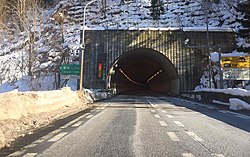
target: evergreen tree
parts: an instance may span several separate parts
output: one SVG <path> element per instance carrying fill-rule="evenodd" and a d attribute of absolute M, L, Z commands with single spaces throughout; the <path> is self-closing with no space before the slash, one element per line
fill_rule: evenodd
<path fill-rule="evenodd" d="M 151 15 L 153 19 L 154 20 L 158 20 L 160 19 L 160 15 L 164 13 L 164 9 L 163 5 L 162 0 L 151 0 Z"/>
<path fill-rule="evenodd" d="M 245 46 L 243 45 L 239 45 L 241 46 L 237 49 L 240 51 L 246 52 L 250 52 L 250 2 L 249 0 L 245 0 L 245 1 L 240 2 L 237 7 L 237 10 L 241 12 L 242 12 L 243 16 L 243 17 L 244 18 L 239 21 L 242 25 L 243 28 L 239 29 L 238 33 L 238 37 L 245 39 Z"/>

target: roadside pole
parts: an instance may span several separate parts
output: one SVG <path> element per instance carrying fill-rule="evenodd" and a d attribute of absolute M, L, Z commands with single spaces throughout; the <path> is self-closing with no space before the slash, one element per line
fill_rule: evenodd
<path fill-rule="evenodd" d="M 84 8 L 83 22 L 82 37 L 82 42 L 80 46 L 82 50 L 81 57 L 81 62 L 80 77 L 80 85 L 79 90 L 82 91 L 83 84 L 84 70 L 83 72 L 84 68 L 84 59 L 85 43 L 85 28 L 86 14 L 86 10 L 89 5 L 99 0 L 93 0 L 89 2 L 88 2 Z"/>

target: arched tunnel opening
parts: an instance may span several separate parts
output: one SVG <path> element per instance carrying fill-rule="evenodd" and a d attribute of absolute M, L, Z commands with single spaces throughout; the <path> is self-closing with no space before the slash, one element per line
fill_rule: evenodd
<path fill-rule="evenodd" d="M 162 93 L 166 93 L 179 94 L 179 84 L 178 75 L 176 70 L 174 66 L 168 58 L 159 52 L 152 49 L 142 48 L 138 48 L 123 54 L 116 60 L 109 73 L 108 83 L 111 88 L 115 88 L 117 93 L 128 92 L 149 92 L 147 91 Z"/>

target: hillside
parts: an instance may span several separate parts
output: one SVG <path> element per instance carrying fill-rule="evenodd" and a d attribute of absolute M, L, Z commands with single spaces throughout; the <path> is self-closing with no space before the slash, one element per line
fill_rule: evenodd
<path fill-rule="evenodd" d="M 80 36 L 80 29 L 82 24 L 83 14 L 83 9 L 88 1 L 84 2 L 81 0 L 63 0 L 48 9 L 40 8 L 40 15 L 36 20 L 36 25 L 31 25 L 29 30 L 21 31 L 17 29 L 10 34 L 6 34 L 5 30 L 1 31 L 1 39 L 0 46 L 1 50 L 0 55 L 0 84 L 11 82 L 11 88 L 9 83 L 3 86 L 8 86 L 8 90 L 17 89 L 22 91 L 31 90 L 50 90 L 60 87 L 63 82 L 58 80 L 59 68 L 61 63 L 78 62 L 79 58 Z M 86 27 L 93 29 L 121 29 L 156 28 L 178 28 L 189 27 L 194 28 L 201 27 L 206 28 L 205 15 L 206 6 L 203 0 L 172 0 L 164 1 L 161 5 L 161 10 L 156 12 L 157 14 L 152 14 L 152 5 L 150 0 L 127 1 L 123 2 L 119 0 L 112 1 L 107 0 L 105 9 L 100 2 L 97 2 L 87 9 L 86 19 Z M 210 28 L 233 28 L 236 32 L 242 27 L 237 19 L 243 19 L 242 13 L 236 11 L 237 0 L 231 0 L 229 4 L 227 0 L 221 0 L 214 3 L 209 3 L 208 19 Z M 15 82 L 21 78 L 28 81 L 25 83 L 28 88 L 19 88 L 20 85 Z M 238 46 L 247 45 L 243 39 L 239 38 Z M 41 83 L 44 79 L 49 79 L 45 87 Z M 31 43 L 31 35 L 34 39 Z M 59 17 L 63 14 L 63 19 Z M 12 25 L 15 23 L 12 20 Z M 32 76 L 27 76 L 29 74 Z"/>

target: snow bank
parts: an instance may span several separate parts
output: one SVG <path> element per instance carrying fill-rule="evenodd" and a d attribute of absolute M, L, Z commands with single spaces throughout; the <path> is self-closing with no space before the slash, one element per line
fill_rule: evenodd
<path fill-rule="evenodd" d="M 97 91 L 86 89 L 84 89 L 84 92 L 72 91 L 68 86 L 60 90 L 49 91 L 29 92 L 18 92 L 18 89 L 6 93 L 0 94 L 0 149 L 5 146 L 9 147 L 12 142 L 19 137 L 23 137 L 27 134 L 32 134 L 33 130 L 35 130 L 43 126 L 46 126 L 52 123 L 52 122 L 76 113 L 87 108 L 87 103 L 91 103 L 95 100 L 102 99 L 108 97 L 110 92 L 102 93 L 106 91 Z"/>
<path fill-rule="evenodd" d="M 216 92 L 220 93 L 219 92 L 223 93 L 228 94 L 239 96 L 244 96 L 242 97 L 246 96 L 249 97 L 250 95 L 250 91 L 243 89 L 239 88 L 235 88 L 221 89 L 215 89 L 205 88 L 201 88 L 203 89 L 198 89 L 194 91 L 199 91 L 212 92 Z"/>
<path fill-rule="evenodd" d="M 5 146 L 9 146 L 11 142 L 12 142 L 19 137 L 23 137 L 26 134 L 32 134 L 32 130 L 36 130 L 36 129 L 50 124 L 54 121 L 68 116 L 78 112 L 83 109 L 87 108 L 87 103 L 92 102 L 90 97 L 84 92 L 79 92 L 71 91 L 69 87 L 66 87 L 60 90 L 49 91 L 29 92 L 19 92 L 16 90 L 6 93 L 0 95 L 0 149 Z"/>
<path fill-rule="evenodd" d="M 83 95 L 83 94 L 72 91 L 68 87 L 60 90 L 52 91 L 27 92 L 17 92 L 17 90 L 10 92 L 2 94 L 0 94 L 0 120 L 13 119 L 19 119 L 24 116 L 25 117 L 26 117 L 30 114 L 38 114 L 44 112 L 49 112 L 60 109 L 61 108 L 70 106 L 78 104 L 86 104 L 87 100 L 86 96 Z"/>
<path fill-rule="evenodd" d="M 239 99 L 235 98 L 231 98 L 229 99 L 230 105 L 230 109 L 235 110 L 239 110 L 246 109 L 250 110 L 250 104 L 247 103 Z"/>

